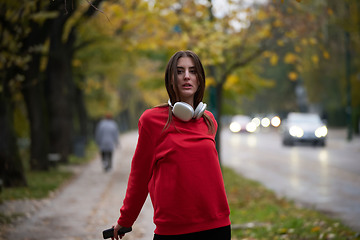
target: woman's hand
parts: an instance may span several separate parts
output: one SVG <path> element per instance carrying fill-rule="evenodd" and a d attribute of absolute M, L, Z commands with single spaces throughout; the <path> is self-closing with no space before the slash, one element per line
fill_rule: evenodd
<path fill-rule="evenodd" d="M 124 227 L 120 226 L 117 222 L 112 226 L 114 229 L 114 237 L 112 237 L 112 240 L 117 239 L 115 240 L 119 240 L 119 236 L 121 240 L 122 238 L 125 234 L 118 235 L 118 231 L 122 228 Z"/>

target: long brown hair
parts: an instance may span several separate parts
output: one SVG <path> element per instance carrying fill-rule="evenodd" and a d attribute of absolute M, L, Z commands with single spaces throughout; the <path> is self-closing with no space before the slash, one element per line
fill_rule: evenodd
<path fill-rule="evenodd" d="M 185 51 L 179 51 L 174 54 L 170 59 L 167 65 L 165 73 L 165 85 L 172 105 L 179 101 L 181 101 L 177 83 L 178 79 L 177 74 L 177 68 L 178 60 L 182 57 L 189 57 L 193 60 L 195 67 L 196 76 L 199 83 L 198 89 L 194 95 L 194 106 L 196 107 L 203 99 L 205 88 L 205 72 L 202 64 L 198 56 L 192 51 L 187 50 Z M 204 114 L 203 117 L 211 133 L 214 133 L 215 129 L 214 123 L 210 117 L 206 114 Z M 172 120 L 172 114 L 171 107 L 169 107 L 169 116 L 166 124 L 164 129 L 168 128 Z"/>

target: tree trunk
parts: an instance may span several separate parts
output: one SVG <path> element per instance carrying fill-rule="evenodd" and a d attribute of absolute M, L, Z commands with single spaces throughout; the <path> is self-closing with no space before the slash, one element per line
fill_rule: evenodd
<path fill-rule="evenodd" d="M 220 82 L 222 83 L 217 83 L 216 88 L 216 108 L 217 106 L 216 115 L 218 116 L 216 116 L 218 123 L 218 128 L 216 138 L 216 145 L 218 152 L 220 164 L 221 164 L 221 138 L 222 124 L 222 120 L 221 122 L 222 115 L 223 89 L 223 81 Z"/>
<path fill-rule="evenodd" d="M 76 26 L 73 27 L 69 33 L 67 41 L 62 40 L 65 24 L 77 7 L 75 1 L 73 7 L 66 15 L 61 14 L 54 20 L 50 30 L 50 39 L 49 56 L 47 68 L 47 78 L 46 85 L 48 104 L 49 117 L 50 147 L 52 153 L 60 154 L 60 158 L 62 162 L 68 162 L 68 155 L 72 152 L 73 134 L 73 110 L 77 108 L 73 106 L 75 99 L 75 86 L 72 75 L 72 62 L 74 51 L 74 46 L 76 35 Z M 98 6 L 103 0 L 94 0 L 89 6 L 88 10 L 83 15 L 84 19 L 89 18 L 95 14 Z M 61 11 L 63 6 L 62 4 L 59 10 Z"/>
<path fill-rule="evenodd" d="M 68 156 L 71 151 L 73 126 L 72 121 L 72 107 L 74 92 L 72 77 L 72 70 L 71 66 L 73 50 L 72 44 L 64 43 L 62 38 L 64 27 L 66 20 L 66 16 L 61 15 L 56 19 L 55 19 L 50 31 L 50 41 L 49 56 L 47 68 L 46 91 L 48 102 L 49 119 L 50 145 L 50 149 L 51 153 L 59 154 L 61 162 L 68 162 Z M 70 33 L 71 36 L 74 33 Z"/>
<path fill-rule="evenodd" d="M 90 131 L 88 121 L 88 117 L 83 94 L 82 90 L 78 87 L 75 87 L 75 99 L 74 103 L 75 105 L 75 109 L 74 107 L 75 112 L 74 114 L 77 121 L 75 125 L 74 134 L 76 135 L 74 140 L 73 149 L 73 153 L 79 157 L 83 157 L 85 153 L 85 147 L 87 143 L 88 139 L 88 134 Z"/>
<path fill-rule="evenodd" d="M 9 90 L 7 87 L 7 83 L 4 77 L 1 81 L 2 90 L 0 90 L 0 124 L 1 128 L 0 135 L 0 178 L 5 186 L 26 186 L 27 182 L 25 177 L 23 165 L 21 159 L 19 155 L 16 141 L 16 137 L 12 122 L 12 116 L 13 112 L 11 104 L 11 100 Z"/>
<path fill-rule="evenodd" d="M 40 67 L 41 53 L 33 52 L 32 55 L 32 61 L 30 61 L 28 69 L 24 71 L 25 79 L 23 85 L 22 92 L 26 104 L 30 128 L 30 137 L 31 141 L 30 150 L 30 167 L 34 170 L 48 170 L 49 166 L 48 157 L 49 149 L 48 126 L 46 104 L 44 94 L 44 85 L 40 75 Z M 46 38 L 46 34 L 44 30 L 40 28 L 37 23 L 32 23 L 31 27 L 32 31 L 28 37 L 24 42 L 23 48 L 23 52 L 28 52 L 30 48 L 34 47 L 34 46 L 43 44 Z"/>
<path fill-rule="evenodd" d="M 49 164 L 47 155 L 49 151 L 48 126 L 46 118 L 46 105 L 44 99 L 44 92 L 40 82 L 35 85 L 30 87 L 25 87 L 22 92 L 23 92 L 24 99 L 27 107 L 28 117 L 30 125 L 30 137 L 31 141 L 30 150 L 30 166 L 32 170 L 48 170 Z"/>

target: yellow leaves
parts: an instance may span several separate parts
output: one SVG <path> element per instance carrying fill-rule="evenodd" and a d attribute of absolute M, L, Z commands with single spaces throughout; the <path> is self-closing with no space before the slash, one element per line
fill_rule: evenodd
<path fill-rule="evenodd" d="M 279 59 L 278 55 L 274 52 L 266 51 L 264 51 L 262 55 L 264 56 L 262 57 L 269 58 L 269 61 L 272 66 L 278 65 L 277 64 Z"/>
<path fill-rule="evenodd" d="M 297 37 L 297 33 L 294 31 L 287 31 L 285 34 L 286 37 L 289 38 L 295 39 Z"/>
<path fill-rule="evenodd" d="M 294 48 L 295 52 L 300 53 L 302 51 L 301 47 L 297 46 L 295 46 L 295 50 Z"/>
<path fill-rule="evenodd" d="M 272 53 L 269 51 L 264 51 L 262 55 L 264 56 L 262 57 L 269 58 L 270 57 Z"/>
<path fill-rule="evenodd" d="M 323 55 L 324 59 L 330 59 L 330 55 L 327 51 L 323 51 Z"/>
<path fill-rule="evenodd" d="M 279 21 L 281 20 L 277 18 L 273 23 L 273 26 L 276 27 L 282 27 L 284 25 L 282 21 Z"/>
<path fill-rule="evenodd" d="M 80 67 L 82 63 L 81 64 L 81 60 L 77 59 L 73 59 L 72 64 L 73 67 Z"/>
<path fill-rule="evenodd" d="M 312 232 L 318 232 L 322 229 L 318 226 L 316 226 L 312 228 L 311 231 Z"/>
<path fill-rule="evenodd" d="M 317 39 L 316 39 L 312 37 L 313 38 L 309 38 L 309 40 L 308 40 L 311 45 L 316 45 L 317 43 Z"/>
<path fill-rule="evenodd" d="M 280 228 L 282 229 L 278 229 L 278 233 L 281 234 L 286 234 L 288 230 L 287 228 Z"/>
<path fill-rule="evenodd" d="M 273 66 L 277 65 L 278 61 L 278 55 L 274 53 L 270 58 L 270 64 Z"/>
<path fill-rule="evenodd" d="M 204 39 L 200 41 L 194 41 L 194 39 L 189 37 L 189 43 L 194 45 L 195 46 L 193 50 L 197 52 L 201 55 L 204 64 L 209 65 L 220 64 L 226 61 L 225 60 L 223 53 L 224 49 L 229 48 L 238 43 L 234 40 L 239 40 L 234 38 L 232 42 L 232 39 L 229 39 L 224 35 L 216 32 L 212 34 L 210 32 L 207 37 Z"/>
<path fill-rule="evenodd" d="M 231 89 L 234 85 L 238 85 L 239 84 L 239 80 L 238 76 L 234 75 L 229 75 L 226 80 L 225 84 L 224 85 L 224 89 Z"/>
<path fill-rule="evenodd" d="M 56 18 L 59 14 L 59 12 L 57 11 L 40 11 L 40 12 L 32 14 L 30 18 L 36 22 L 43 23 L 45 20 L 50 19 Z"/>
<path fill-rule="evenodd" d="M 268 17 L 268 16 L 264 10 L 259 10 L 257 15 L 257 19 L 261 21 L 267 19 Z"/>
<path fill-rule="evenodd" d="M 216 82 L 214 78 L 214 77 L 210 76 L 206 78 L 206 87 L 213 86 L 217 85 L 216 84 Z"/>
<path fill-rule="evenodd" d="M 236 96 L 242 95 L 246 95 L 250 96 L 259 89 L 264 88 L 269 88 L 274 86 L 274 81 L 267 79 L 262 78 L 258 75 L 257 68 L 259 66 L 246 66 L 246 67 L 239 69 L 232 74 L 228 75 L 224 84 L 223 88 L 228 94 Z"/>
<path fill-rule="evenodd" d="M 296 81 L 298 78 L 298 74 L 297 73 L 292 71 L 292 73 L 291 71 L 288 75 L 288 78 L 292 81 Z"/>
<path fill-rule="evenodd" d="M 319 57 L 316 55 L 312 55 L 311 59 L 314 64 L 317 65 L 319 62 Z"/>
<path fill-rule="evenodd" d="M 295 54 L 291 53 L 287 53 L 284 58 L 284 62 L 288 64 L 294 64 L 296 62 L 297 58 L 297 56 Z"/>
<path fill-rule="evenodd" d="M 278 41 L 277 39 L 277 45 L 280 46 L 284 46 L 285 45 L 283 40 L 279 39 Z"/>
<path fill-rule="evenodd" d="M 134 80 L 136 82 L 136 86 L 140 93 L 144 101 L 148 104 L 152 106 L 158 105 L 163 102 L 165 102 L 167 98 L 167 94 L 163 84 L 163 75 L 162 68 L 161 61 L 157 61 L 143 58 L 144 59 L 139 59 L 136 65 L 134 72 L 135 73 Z"/>
<path fill-rule="evenodd" d="M 258 37 L 262 38 L 262 39 L 266 38 L 270 38 L 272 34 L 270 26 L 266 26 L 268 27 L 265 27 L 262 29 L 258 31 Z"/>
<path fill-rule="evenodd" d="M 85 91 L 85 93 L 89 94 L 93 91 L 95 90 L 99 90 L 101 87 L 101 86 L 100 82 L 94 79 L 90 78 L 88 79 L 87 80 L 87 84 L 83 86 L 83 87 Z"/>
<path fill-rule="evenodd" d="M 98 116 L 103 114 L 108 111 L 113 112 L 114 114 L 118 111 L 121 106 L 118 92 L 119 90 L 111 81 L 106 75 L 102 76 L 92 78 L 92 77 L 87 78 L 85 83 L 79 82 L 79 86 L 84 90 L 86 101 L 87 108 L 90 116 Z"/>
<path fill-rule="evenodd" d="M 327 12 L 329 16 L 332 16 L 334 13 L 332 9 L 331 8 L 327 8 Z"/>
<path fill-rule="evenodd" d="M 124 15 L 125 15 L 124 10 L 119 4 L 112 4 L 105 2 L 104 5 L 106 8 L 106 12 L 110 12 L 116 17 L 120 17 Z"/>
<path fill-rule="evenodd" d="M 305 46 L 307 46 L 309 42 L 308 43 L 308 39 L 304 38 L 301 39 L 301 44 Z"/>

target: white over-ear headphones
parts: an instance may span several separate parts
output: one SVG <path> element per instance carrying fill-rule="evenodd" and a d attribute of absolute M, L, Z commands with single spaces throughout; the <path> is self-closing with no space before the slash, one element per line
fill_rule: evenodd
<path fill-rule="evenodd" d="M 183 102 L 176 102 L 173 107 L 169 98 L 168 103 L 169 105 L 172 109 L 173 114 L 178 118 L 184 121 L 188 121 L 192 119 L 193 118 L 200 119 L 204 113 L 207 106 L 208 105 L 202 102 L 199 103 L 195 110 L 193 108 L 190 104 Z"/>

